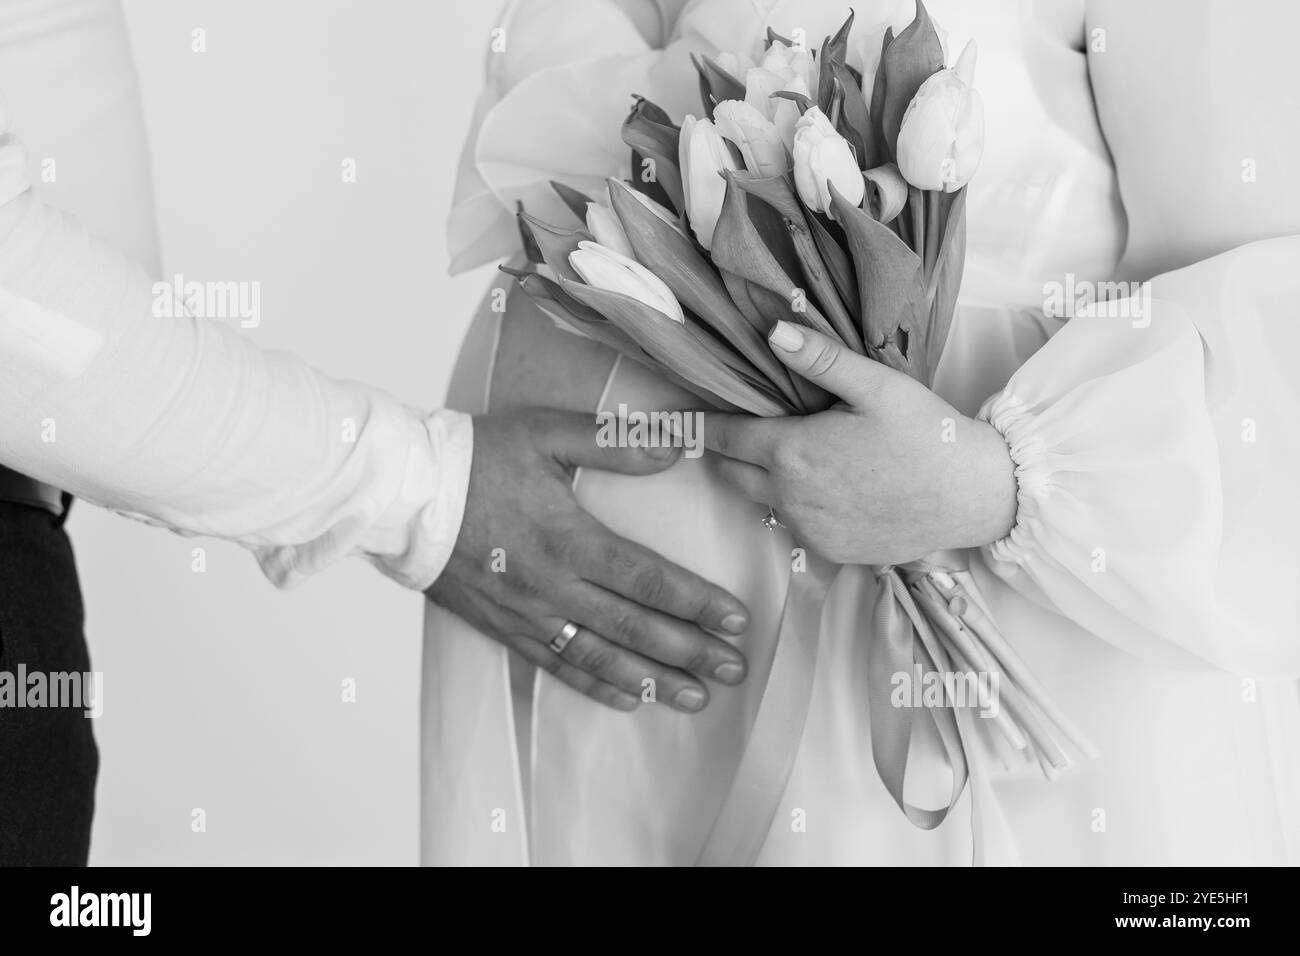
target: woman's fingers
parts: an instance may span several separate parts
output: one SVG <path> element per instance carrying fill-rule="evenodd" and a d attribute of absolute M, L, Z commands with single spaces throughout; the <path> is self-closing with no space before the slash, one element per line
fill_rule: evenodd
<path fill-rule="evenodd" d="M 547 645 L 546 650 L 586 674 L 617 689 L 638 701 L 645 700 L 662 701 L 683 712 L 692 713 L 702 710 L 708 702 L 708 691 L 702 683 L 684 672 L 664 666 L 637 653 L 612 643 L 588 628 L 580 626 L 559 652 Z M 558 634 L 565 621 L 552 621 Z"/>
<path fill-rule="evenodd" d="M 888 376 L 901 374 L 844 346 L 839 342 L 814 330 L 779 321 L 769 335 L 769 343 L 774 354 L 791 370 L 855 407 L 863 407 L 870 403 Z"/>

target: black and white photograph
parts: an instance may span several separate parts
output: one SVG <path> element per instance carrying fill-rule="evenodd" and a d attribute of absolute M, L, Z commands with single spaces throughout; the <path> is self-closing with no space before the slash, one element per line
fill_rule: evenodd
<path fill-rule="evenodd" d="M 3 0 L 0 4 L 0 867 L 67 868 L 31 922 L 149 935 L 147 900 L 108 905 L 109 875 L 177 868 L 662 867 L 1182 868 L 1186 876 L 1099 893 L 1088 912 L 1101 925 L 1246 930 L 1252 910 L 1235 873 L 1300 863 L 1300 150 L 1299 5 L 1276 0 Z"/>

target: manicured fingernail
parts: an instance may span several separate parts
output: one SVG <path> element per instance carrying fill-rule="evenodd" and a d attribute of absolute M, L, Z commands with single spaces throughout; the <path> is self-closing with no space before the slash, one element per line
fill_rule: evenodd
<path fill-rule="evenodd" d="M 803 334 L 796 326 L 782 321 L 778 321 L 769 335 L 769 341 L 772 346 L 786 352 L 796 352 L 802 347 L 804 340 Z"/>
<path fill-rule="evenodd" d="M 738 635 L 744 632 L 747 626 L 747 620 L 742 614 L 732 614 L 727 616 L 722 620 L 721 625 L 723 630 L 734 635 Z"/>
<path fill-rule="evenodd" d="M 725 662 L 717 667 L 714 672 L 714 677 L 723 683 L 732 684 L 738 683 L 743 679 L 744 669 L 742 665 L 734 662 Z"/>
<path fill-rule="evenodd" d="M 705 703 L 705 695 L 697 688 L 689 687 L 681 690 L 674 696 L 674 704 L 680 709 L 694 712 L 702 709 Z"/>

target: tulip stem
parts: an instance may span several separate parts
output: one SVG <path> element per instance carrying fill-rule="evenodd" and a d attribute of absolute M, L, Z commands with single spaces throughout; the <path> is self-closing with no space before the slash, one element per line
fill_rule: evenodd
<path fill-rule="evenodd" d="M 911 223 L 911 245 L 914 252 L 924 261 L 927 237 L 925 226 L 925 206 L 926 192 L 910 187 L 908 203 Z"/>
<path fill-rule="evenodd" d="M 943 194 L 939 193 L 933 193 L 926 191 L 924 195 L 928 222 L 924 234 L 925 238 L 924 273 L 928 287 L 936 270 L 936 265 L 943 237 L 940 222 L 941 209 Z"/>

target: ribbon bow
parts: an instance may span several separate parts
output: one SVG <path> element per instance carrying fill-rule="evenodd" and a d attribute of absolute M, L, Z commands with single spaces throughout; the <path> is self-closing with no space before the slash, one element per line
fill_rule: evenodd
<path fill-rule="evenodd" d="M 1018 864 L 1014 840 L 991 787 L 991 754 L 1008 752 L 1038 763 L 1049 780 L 1071 764 L 1056 733 L 1088 757 L 1097 752 L 1062 713 L 995 625 L 963 552 L 944 551 L 904 565 L 879 567 L 876 572 L 880 584 L 868 654 L 868 702 L 873 760 L 884 786 L 910 822 L 925 830 L 937 828 L 957 804 L 968 784 L 971 790 L 972 858 L 975 866 Z M 820 634 L 822 605 L 839 568 L 808 552 L 808 571 L 791 576 L 773 664 L 735 779 L 700 853 L 699 865 L 751 865 L 756 861 L 777 812 L 797 754 L 810 705 Z M 952 781 L 947 805 L 931 810 L 908 803 L 904 791 L 916 708 L 895 706 L 891 695 L 896 674 L 911 674 L 917 668 L 944 683 L 943 703 L 922 708 L 938 734 Z M 998 705 L 986 722 L 948 694 L 946 680 L 960 672 L 997 682 Z"/>

